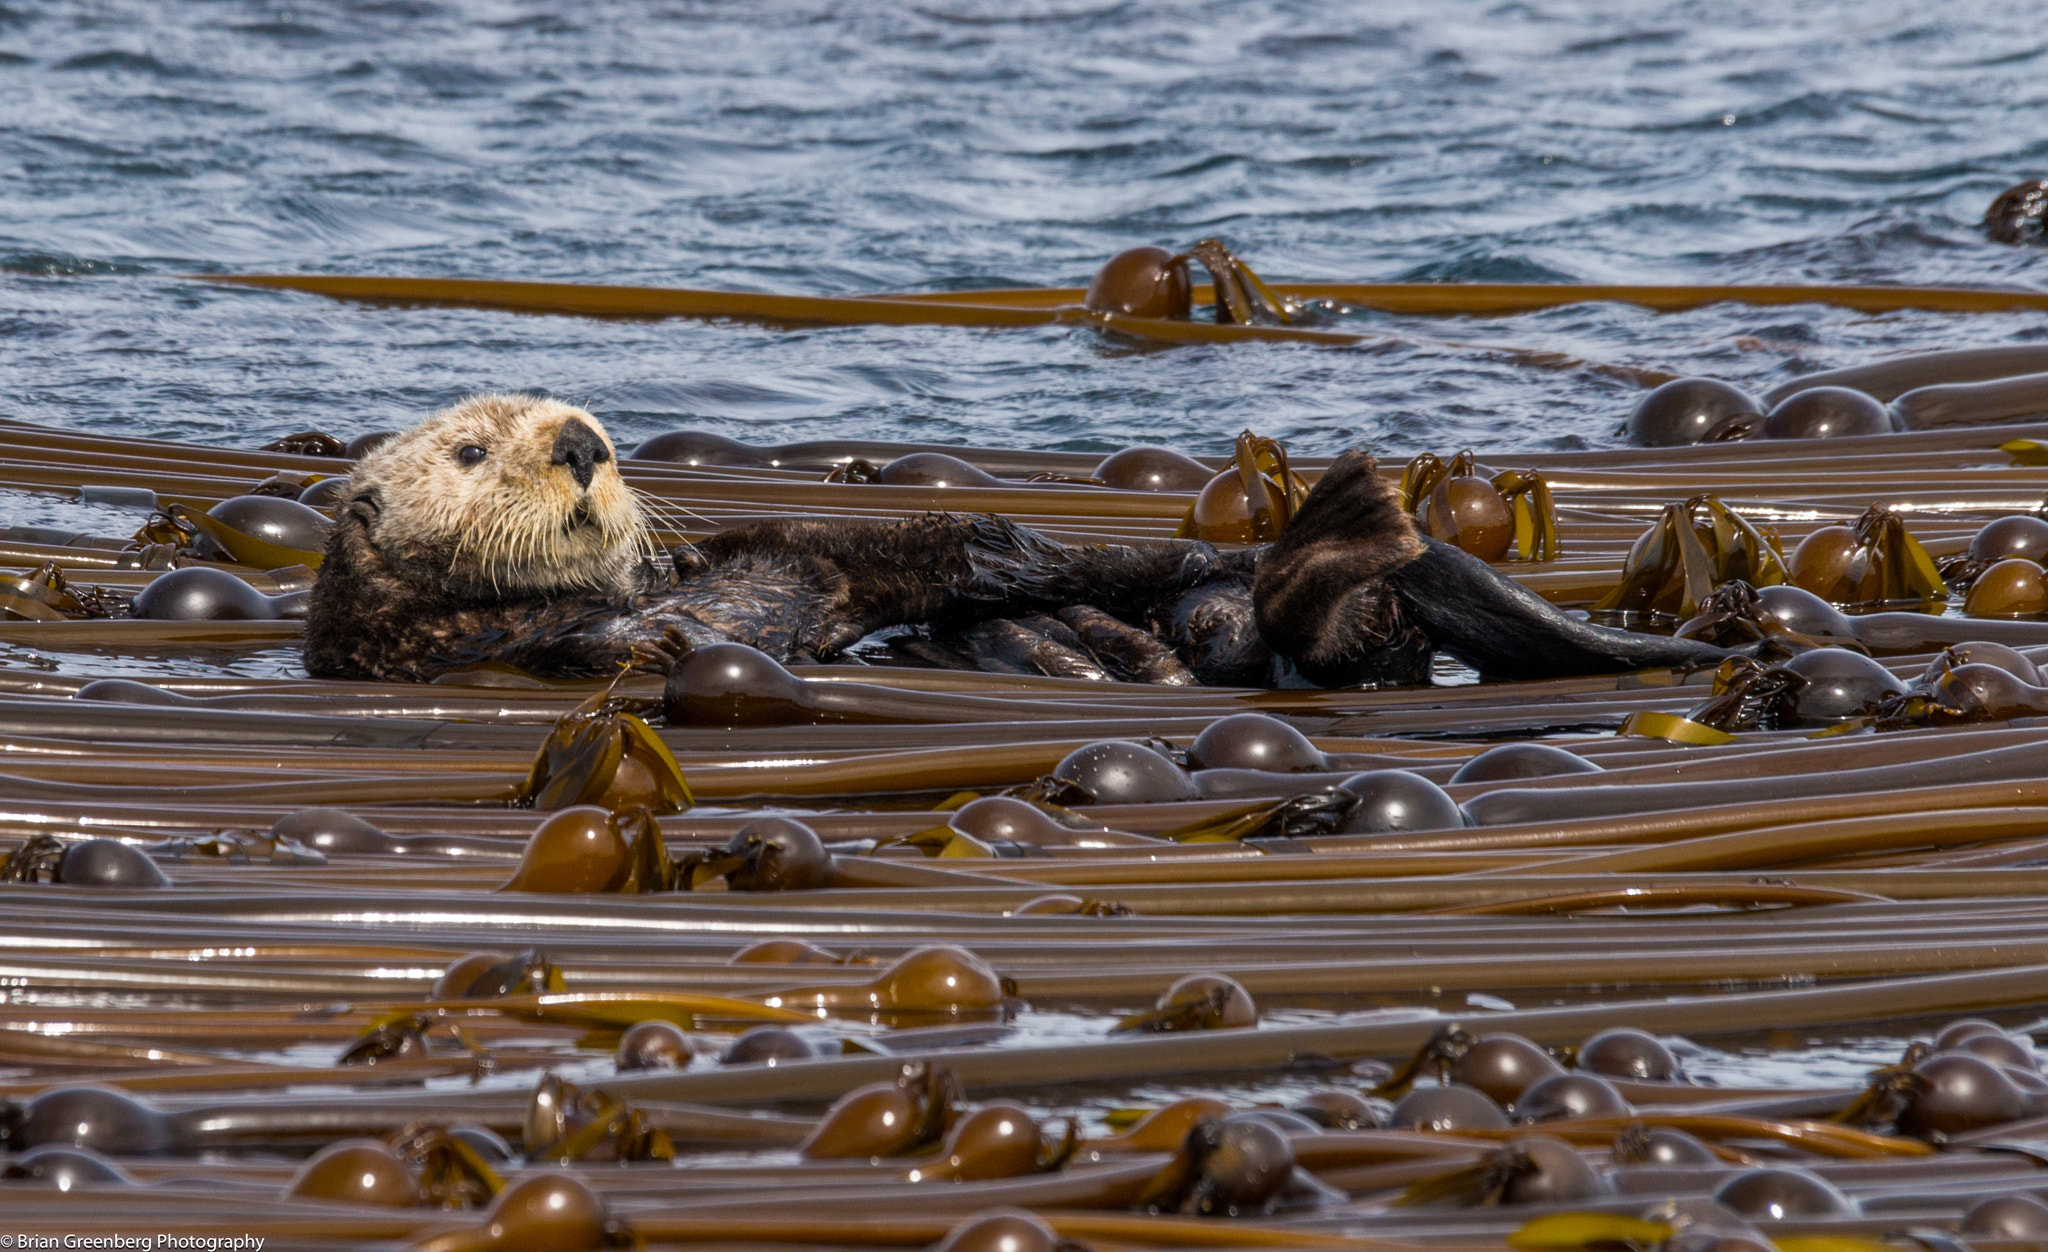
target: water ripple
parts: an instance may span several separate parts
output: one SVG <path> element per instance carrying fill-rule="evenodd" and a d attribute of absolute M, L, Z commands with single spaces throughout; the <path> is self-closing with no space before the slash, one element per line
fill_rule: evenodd
<path fill-rule="evenodd" d="M 1436 281 L 1867 282 L 2041 286 L 2048 254 L 1989 245 L 1975 223 L 2002 185 L 2048 172 L 2035 64 L 2048 49 L 2027 7 L 1927 10 L 1906 0 L 1561 2 L 1130 0 L 946 0 L 913 8 L 771 0 L 744 6 L 598 0 L 566 10 L 520 0 L 364 0 L 296 10 L 257 0 L 191 6 L 112 0 L 79 5 L 0 3 L 0 348 L 5 416 L 248 444 L 316 425 L 344 435 L 401 421 L 476 388 L 535 387 L 593 404 L 629 440 L 684 422 L 764 442 L 841 435 L 1102 449 L 1142 439 L 1216 453 L 1248 422 L 1316 452 L 1364 441 L 1396 454 L 1475 442 L 1533 449 L 1607 446 L 1634 393 L 1598 372 L 1533 372 L 1457 346 L 1146 348 L 1075 329 L 771 328 L 337 306 L 311 297 L 200 287 L 175 277 L 196 270 L 372 271 L 822 292 L 1081 283 L 1117 248 L 1219 234 L 1273 278 Z M 1758 389 L 1805 371 L 1916 349 L 2039 339 L 2048 319 L 1719 307 L 1666 317 L 1605 304 L 1480 322 L 1337 314 L 1334 321 L 1414 340 L 1525 345 L 1611 362 L 1711 371 Z"/>

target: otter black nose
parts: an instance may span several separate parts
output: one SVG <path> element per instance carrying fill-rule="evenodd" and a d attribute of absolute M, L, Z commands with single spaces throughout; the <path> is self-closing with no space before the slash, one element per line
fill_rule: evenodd
<path fill-rule="evenodd" d="M 602 437 L 587 424 L 578 420 L 571 420 L 564 423 L 553 445 L 551 459 L 553 465 L 566 465 L 580 486 L 587 488 L 593 479 L 597 466 L 609 460 L 611 454 Z"/>

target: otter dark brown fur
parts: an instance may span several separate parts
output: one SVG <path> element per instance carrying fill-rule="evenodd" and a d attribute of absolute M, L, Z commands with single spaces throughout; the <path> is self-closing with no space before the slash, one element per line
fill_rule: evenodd
<path fill-rule="evenodd" d="M 1602 628 L 1572 617 L 1459 548 L 1419 535 L 1371 457 L 1355 450 L 1339 457 L 1315 486 L 1280 538 L 1261 557 L 1253 593 L 1261 636 L 1317 685 L 1336 686 L 1371 681 L 1419 681 L 1426 677 L 1433 651 L 1444 651 L 1490 678 L 1520 680 L 1576 676 L 1651 667 L 1714 665 L 1729 654 L 1723 649 L 1691 640 Z"/>
<path fill-rule="evenodd" d="M 1369 455 L 1348 452 L 1324 474 L 1275 545 L 1223 551 L 1205 543 L 1065 546 L 996 516 L 933 514 L 892 522 L 771 520 L 727 529 L 658 563 L 640 547 L 647 533 L 601 427 L 586 412 L 537 398 L 494 396 L 465 401 L 367 455 L 356 467 L 311 598 L 305 657 L 315 676 L 423 680 L 486 661 L 548 675 L 597 675 L 711 642 L 740 641 L 783 661 L 827 660 L 878 629 L 912 626 L 925 633 L 911 651 L 941 663 L 1087 677 L 1242 685 L 1304 680 L 1321 685 L 1425 681 L 1437 647 L 1495 677 L 1538 677 L 1719 660 L 1723 651 L 1703 644 L 1599 629 L 1573 620 L 1472 557 L 1419 536 Z"/>
<path fill-rule="evenodd" d="M 1388 583 L 1392 575 L 1424 554 L 1424 545 L 1391 484 L 1379 474 L 1374 458 L 1354 450 L 1337 459 L 1313 488 L 1295 518 L 1260 558 L 1253 594 L 1259 635 L 1277 652 L 1291 659 L 1304 677 L 1320 686 L 1343 686 L 1370 681 L 1418 681 L 1428 674 L 1430 641 L 1407 622 L 1401 602 Z"/>
<path fill-rule="evenodd" d="M 943 628 L 987 618 L 1007 605 L 995 572 L 1018 561 L 1020 547 L 1051 555 L 1058 547 L 998 518 L 933 514 L 898 522 L 815 523 L 774 521 L 737 527 L 675 552 L 673 574 L 643 569 L 639 590 L 626 596 L 521 594 L 480 601 L 395 567 L 368 540 L 375 503 L 356 499 L 340 512 L 309 607 L 307 669 L 319 676 L 430 679 L 452 669 L 490 660 L 551 676 L 611 673 L 630 660 L 717 641 L 741 641 L 783 661 L 826 659 L 883 627 L 919 621 Z"/>

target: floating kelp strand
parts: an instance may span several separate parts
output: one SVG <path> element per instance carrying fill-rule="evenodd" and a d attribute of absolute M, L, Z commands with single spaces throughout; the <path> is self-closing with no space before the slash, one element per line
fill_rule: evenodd
<path fill-rule="evenodd" d="M 1918 764 L 1838 769 L 1819 779 L 1794 775 L 1757 777 L 1749 786 L 1745 799 L 1791 799 L 1846 795 L 1878 790 L 1928 789 L 1923 799 L 1939 805 L 1939 788 L 1987 782 L 2021 781 L 2032 776 L 2048 747 L 2028 744 L 1997 748 Z M 1644 813 L 1694 808 L 1723 799 L 1727 791 L 1715 780 L 1640 785 L 1495 789 L 1467 800 L 1464 810 L 1476 824 L 1485 825 Z"/>
<path fill-rule="evenodd" d="M 1712 1053 L 1712 1041 L 1898 1033 L 1915 1012 L 2024 1005 L 2048 932 L 2039 867 L 1972 862 L 2024 857 L 2034 782 L 1969 771 L 2041 738 L 2028 726 L 1805 738 L 1800 731 L 1746 733 L 1720 748 L 1580 735 L 1556 741 L 1604 772 L 1452 783 L 1449 799 L 1482 807 L 1512 793 L 1585 803 L 1623 792 L 1638 808 L 1489 825 L 1162 849 L 1139 840 L 1375 769 L 1407 770 L 1439 788 L 1495 742 L 1563 725 L 1616 726 L 1632 711 L 1689 712 L 1710 690 L 1673 674 L 1370 692 L 1185 690 L 850 664 L 791 670 L 810 690 L 929 699 L 934 721 L 657 731 L 701 802 L 659 823 L 669 855 L 720 854 L 750 822 L 797 818 L 824 852 L 877 875 L 809 892 L 486 898 L 542 815 L 462 799 L 477 779 L 524 773 L 547 726 L 599 687 L 482 673 L 430 690 L 150 671 L 150 686 L 213 705 L 74 700 L 91 661 L 66 659 L 66 673 L 5 683 L 31 699 L 0 752 L 25 794 L 0 804 L 0 830 L 18 837 L 123 832 L 159 858 L 174 886 L 153 893 L 12 887 L 1 1057 L 33 1076 L 0 1087 L 11 1098 L 68 1084 L 130 1081 L 172 1113 L 258 1104 L 242 1139 L 184 1177 L 262 1180 L 272 1204 L 291 1176 L 278 1158 L 332 1141 L 289 1125 L 343 1126 L 300 1089 L 325 1085 L 367 1126 L 427 1093 L 433 1115 L 516 1130 L 539 1073 L 551 1068 L 578 1085 L 676 1080 L 745 1118 L 771 1105 L 804 1130 L 875 1061 L 933 1060 L 970 1076 L 970 1097 L 1016 1091 L 1028 1116 L 1097 1116 L 1105 1099 L 1147 1104 L 1211 1081 L 1293 1105 L 1304 1088 L 1361 1088 L 1447 1019 L 1568 1049 L 1607 1025 L 1692 1035 L 1722 1089 L 1620 1080 L 1636 1122 L 1694 1126 L 1722 1159 L 1769 1150 L 1802 1165 L 1915 1149 L 1905 1138 L 1797 1126 L 1849 1101 L 1861 1076 L 1794 1043 L 1785 1062 L 1829 1079 L 1773 1092 L 1771 1060 Z M 1530 584 L 1579 605 L 1604 595 L 1648 518 L 1709 480 L 1732 500 L 1759 502 L 1791 543 L 1898 490 L 1930 555 L 1962 555 L 1991 519 L 1952 471 L 2010 462 L 1988 431 L 1810 441 L 1776 464 L 1736 445 L 1528 460 L 1556 481 L 1567 560 L 1530 567 Z M 963 460 L 1012 479 L 985 489 L 864 487 L 724 470 L 632 469 L 637 482 L 717 522 L 795 511 L 855 519 L 933 504 L 997 508 L 1099 543 L 1163 534 L 1189 497 L 1013 481 L 1065 462 L 980 464 L 967 448 Z M 848 1243 L 863 1211 L 922 1214 L 932 1200 L 886 1187 L 873 1166 L 804 1176 L 776 1134 L 677 1148 L 689 1171 L 569 1168 L 627 1217 L 716 1231 L 771 1189 L 817 1219 L 784 1218 L 786 1237 Z M 1192 761 L 1198 798 L 1046 815 L 1037 839 L 976 823 L 965 803 L 1050 772 L 1073 750 L 1110 738 L 1186 752 L 1226 717 L 1256 710 L 1294 757 Z M 1516 1224 L 1507 1216 L 1389 1214 L 1398 1189 L 1493 1150 L 1500 1140 L 1442 1135 L 1439 1155 L 1346 1139 L 1316 1151 L 1308 1122 L 1250 1109 L 1346 1194 L 1347 1229 L 1495 1246 Z M 918 1034 L 879 1020 L 866 982 L 929 945 L 959 947 L 1016 987 L 982 1033 Z M 1259 1027 L 1109 1041 L 1102 1030 L 1203 969 L 1233 977 L 1266 1017 Z M 800 988 L 831 1001 L 809 1058 L 717 1066 L 762 998 Z M 248 850 L 329 786 L 371 783 L 326 867 L 274 866 Z M 567 999 L 433 1000 L 426 990 L 460 959 L 507 960 L 543 942 Z M 1859 1198 L 1920 1192 L 2018 1176 L 1972 1148 L 1930 1159 L 1925 1173 L 1843 1182 Z M 947 1196 L 947 1202 L 1119 1203 L 1068 1169 Z M 645 1024 L 684 1034 L 688 1068 L 612 1076 L 620 1036 Z M 426 1055 L 337 1070 L 323 1066 L 374 1026 L 396 1031 L 424 1013 Z M 729 965 L 733 953 L 760 939 L 810 941 L 875 965 Z M 1927 670 L 1942 617 L 1897 617 L 1914 633 L 1879 664 L 1908 682 Z M 1643 1196 L 1706 1195 L 1729 1175 L 1720 1167 L 1636 1174 Z M 1307 1209 L 1244 1228 L 1247 1242 L 1303 1245 L 1326 1219 Z M 1117 1240 L 1191 1241 L 1187 1223 L 1090 1213 Z M 1597 1163 L 1626 1126 L 1543 1122 Z M 91 457 L 53 446 L 19 458 L 90 482 Z M 251 487 L 270 471 L 209 472 L 205 450 L 173 450 L 195 473 Z M 2002 468 L 1981 481 L 2038 504 L 2032 470 Z M 1018 912 L 1054 890 L 1099 915 Z M 1090 821 L 1128 842 L 1099 848 L 1067 842 Z M 687 1127 L 690 1116 L 637 1089 L 627 1101 Z M 1708 855 L 1734 858 L 1725 872 L 1651 870 Z M 971 841 L 1000 856 L 924 857 Z M 113 646 L 182 647 L 169 631 Z M 1758 801 L 1788 779 L 1812 784 L 1801 795 Z M 641 677 L 619 689 L 644 702 L 661 684 Z M 178 852 L 160 833 L 228 852 Z M 1557 907 L 1565 917 L 1472 915 Z"/>
<path fill-rule="evenodd" d="M 242 274 L 191 276 L 205 281 L 312 292 L 333 298 L 408 304 L 452 304 L 613 317 L 728 317 L 795 323 L 820 322 L 896 324 L 1031 325 L 1057 321 L 1070 305 L 1077 314 L 1083 293 L 1069 288 L 947 293 L 945 300 L 890 296 L 814 297 L 508 281 L 347 276 Z M 1596 301 L 1616 301 L 1667 312 L 1727 301 L 1764 305 L 1833 304 L 1872 313 L 1914 308 L 1962 312 L 2048 307 L 2036 293 L 1982 289 L 1799 285 L 1675 286 L 1555 284 L 1378 284 L 1294 282 L 1272 284 L 1280 296 L 1333 301 L 1395 313 L 1494 316 Z M 1110 328 L 1165 320 L 1105 315 Z M 1214 292 L 1196 286 L 1191 299 L 1216 298 Z"/>
<path fill-rule="evenodd" d="M 1423 1021 L 1377 1025 L 1300 1027 L 1145 1037 L 1092 1046 L 933 1054 L 971 1089 L 1057 1081 L 1057 1068 L 1086 1060 L 1091 1074 L 1107 1080 L 1141 1074 L 1226 1069 L 1277 1063 L 1298 1049 L 1338 1058 L 1364 1050 L 1392 1053 L 1410 1049 L 1436 1027 Z M 1539 1040 L 1564 1034 L 1577 1037 L 1626 1019 L 1654 1027 L 1660 1022 L 1717 1018 L 1723 1030 L 1795 1021 L 1815 1027 L 1829 1020 L 1868 1020 L 1887 1014 L 1952 1011 L 1961 1007 L 1951 996 L 1976 1003 L 2023 1003 L 2028 970 L 1899 979 L 1816 990 L 1705 997 L 1682 1003 L 1639 1002 L 1558 1009 L 1518 1010 L 1498 1015 L 1497 1020 Z M 728 1070 L 716 1075 L 659 1075 L 618 1080 L 608 1086 L 627 1096 L 744 1101 L 778 1091 L 783 1098 L 841 1092 L 877 1073 L 877 1063 L 852 1058 L 781 1069 L 761 1074 Z"/>
<path fill-rule="evenodd" d="M 333 473 L 338 467 L 332 460 L 138 438 L 117 438 L 24 423 L 10 423 L 0 430 L 0 449 L 19 447 L 30 450 L 22 459 L 37 464 L 98 461 L 101 457 L 139 456 L 218 466 L 246 476 L 249 485 L 274 472 Z M 960 456 L 991 472 L 1002 474 L 1062 473 L 1085 474 L 1101 460 L 1100 454 L 984 448 L 853 440 L 829 440 L 750 450 L 762 458 L 785 458 L 821 470 L 857 457 L 880 463 L 914 452 L 931 451 Z M 2048 428 L 2038 423 L 1985 429 L 1964 429 L 1849 438 L 1802 450 L 1803 455 L 1855 467 L 1850 457 L 1941 454 L 1958 449 L 1992 450 L 2014 435 L 2029 437 Z M 1518 454 L 1518 458 L 1539 465 L 1770 463 L 1782 461 L 1782 449 L 1763 444 L 1737 442 L 1670 449 L 1593 449 Z M 740 470 L 687 470 L 650 460 L 629 466 L 640 471 L 744 478 Z M 1808 374 L 1788 386 L 1827 385 L 1828 372 Z M 1330 458 L 1309 456 L 1296 458 L 1298 468 L 1320 470 Z M 1789 393 L 1784 389 L 1766 394 L 1764 403 L 1773 404 Z M 1880 390 L 1866 385 L 1858 389 L 1885 399 Z M 1208 458 L 1212 470 L 1221 466 L 1220 458 Z M 1918 358 L 1906 357 L 1897 360 L 1908 365 Z"/>
<path fill-rule="evenodd" d="M 1950 917 L 1944 936 L 1955 952 L 1935 951 L 1921 935 L 1928 919 L 1895 904 L 1800 926 L 1788 920 L 1744 927 L 1730 917 L 1677 932 L 1652 916 L 1629 923 L 1618 917 L 1570 941 L 1551 936 L 1543 941 L 1562 974 L 1603 967 L 1619 951 L 1642 957 L 1641 979 L 1692 978 L 1708 968 L 1732 969 L 1731 961 L 1818 961 L 1839 972 L 1889 947 L 1899 947 L 1903 965 L 2000 959 L 1999 941 L 2013 945 L 2005 959 L 2024 962 L 2043 934 L 2041 922 L 2003 909 L 1979 922 Z M 1249 932 L 1233 937 L 1243 952 L 1225 965 L 1269 990 L 1326 987 L 1338 962 L 1358 963 L 1362 980 L 1473 978 L 1497 961 L 1501 977 L 1526 981 L 1533 957 L 1488 954 L 1542 937 L 1526 926 L 1464 927 L 1460 934 L 1429 935 L 1428 919 L 1413 919 L 1405 934 L 1334 936 L 1315 960 L 1300 960 L 1279 932 Z M 1172 977 L 1182 941 L 1139 923 L 1119 924 L 1127 932 L 1109 955 L 1089 936 L 1046 935 L 1029 943 L 978 940 L 1031 991 L 1065 998 L 1146 996 Z M 710 963 L 626 961 L 603 946 L 580 951 L 573 970 L 577 987 L 600 993 L 618 990 L 630 1007 L 637 987 L 674 988 L 680 984 L 727 994 L 771 994 L 797 974 L 722 964 L 722 950 L 706 954 Z M 109 951 L 94 964 L 64 963 L 20 966 L 66 982 L 78 968 L 142 969 L 146 959 L 173 961 L 165 977 L 179 980 L 197 959 L 252 983 L 263 975 L 266 988 L 287 999 L 306 990 L 306 962 L 254 953 L 167 950 L 158 955 Z M 361 992 L 383 996 L 418 994 L 445 956 L 401 956 L 365 968 L 356 976 L 375 982 Z M 853 988 L 865 974 L 851 970 L 830 976 Z M 916 938 L 895 938 L 886 947 L 897 952 L 917 945 Z M 1726 880 L 1720 887 L 1731 892 L 1758 887 Z M 76 1009 L 63 1020 L 81 1020 Z"/>

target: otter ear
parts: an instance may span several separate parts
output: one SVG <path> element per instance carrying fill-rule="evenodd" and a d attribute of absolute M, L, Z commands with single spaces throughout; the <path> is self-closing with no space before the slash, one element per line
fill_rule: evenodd
<path fill-rule="evenodd" d="M 382 507 L 381 498 L 375 488 L 366 488 L 352 494 L 348 499 L 347 511 L 359 514 L 366 519 L 373 519 L 381 515 Z"/>

